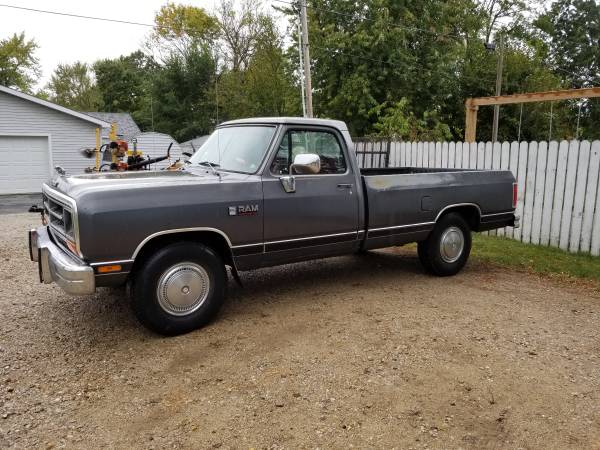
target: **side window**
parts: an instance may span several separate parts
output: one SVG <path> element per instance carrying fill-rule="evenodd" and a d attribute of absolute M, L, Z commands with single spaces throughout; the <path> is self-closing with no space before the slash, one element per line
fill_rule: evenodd
<path fill-rule="evenodd" d="M 284 175 L 289 174 L 289 168 L 296 156 L 300 154 L 305 154 L 309 153 L 319 155 L 321 162 L 321 169 L 320 174 L 340 174 L 346 172 L 346 163 L 343 151 L 336 137 L 333 133 L 325 131 L 309 131 L 289 130 L 282 140 L 274 160 L 271 166 L 271 173 L 279 175 Z"/>

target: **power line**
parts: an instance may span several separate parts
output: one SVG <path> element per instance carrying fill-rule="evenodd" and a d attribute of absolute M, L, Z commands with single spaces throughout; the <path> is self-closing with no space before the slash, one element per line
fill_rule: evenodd
<path fill-rule="evenodd" d="M 0 7 L 8 8 L 33 12 L 40 13 L 56 15 L 90 20 L 94 20 L 117 23 L 140 26 L 155 28 L 169 28 L 167 27 L 162 27 L 158 25 L 149 24 L 145 23 L 108 18 L 84 15 L 55 11 L 38 9 L 5 4 L 0 4 Z"/>
<path fill-rule="evenodd" d="M 107 22 L 115 23 L 138 26 L 155 29 L 159 29 L 178 32 L 182 31 L 191 35 L 198 32 L 198 30 L 185 28 L 177 29 L 164 25 L 139 22 L 126 20 L 102 17 L 77 14 L 65 12 L 31 8 L 5 4 L 0 4 L 0 7 L 31 12 L 60 16 L 74 18 Z"/>

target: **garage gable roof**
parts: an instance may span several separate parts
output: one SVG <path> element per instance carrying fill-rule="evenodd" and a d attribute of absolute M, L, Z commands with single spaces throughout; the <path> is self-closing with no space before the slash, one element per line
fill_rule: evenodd
<path fill-rule="evenodd" d="M 110 126 L 110 123 L 70 109 L 56 104 L 16 90 L 0 85 L 0 91 L 5 93 L 49 108 L 60 112 L 66 114 L 73 116 L 82 120 L 90 122 L 100 127 L 106 127 Z"/>
<path fill-rule="evenodd" d="M 110 123 L 116 123 L 117 127 L 117 136 L 121 136 L 124 140 L 128 141 L 142 132 L 129 113 L 92 112 L 86 112 L 84 113 L 98 119 Z M 109 130 L 104 129 L 107 136 Z"/>

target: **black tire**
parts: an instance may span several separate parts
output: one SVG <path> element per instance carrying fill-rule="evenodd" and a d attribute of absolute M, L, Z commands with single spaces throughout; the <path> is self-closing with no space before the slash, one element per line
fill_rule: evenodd
<path fill-rule="evenodd" d="M 425 271 L 429 273 L 433 273 L 433 270 L 431 266 L 428 254 L 428 248 L 429 244 L 427 239 L 426 241 L 422 241 L 418 242 L 417 246 L 418 252 L 418 256 L 421 264 Z"/>
<path fill-rule="evenodd" d="M 465 265 L 469 257 L 472 245 L 471 230 L 468 224 L 460 214 L 456 213 L 447 213 L 439 219 L 427 240 L 418 243 L 418 252 L 419 258 L 423 266 L 426 271 L 437 276 L 451 276 L 457 274 Z M 446 242 L 450 242 L 450 250 L 446 251 L 442 250 L 442 238 Z M 462 236 L 462 249 L 460 243 L 460 236 Z"/>
<path fill-rule="evenodd" d="M 223 303 L 226 293 L 227 279 L 225 267 L 221 257 L 209 247 L 195 242 L 182 242 L 169 245 L 157 251 L 146 259 L 144 263 L 134 274 L 131 292 L 133 310 L 139 321 L 149 329 L 160 334 L 171 336 L 187 333 L 208 324 L 216 315 Z M 159 295 L 159 282 L 163 288 Z M 189 301 L 190 305 L 183 305 Z"/>

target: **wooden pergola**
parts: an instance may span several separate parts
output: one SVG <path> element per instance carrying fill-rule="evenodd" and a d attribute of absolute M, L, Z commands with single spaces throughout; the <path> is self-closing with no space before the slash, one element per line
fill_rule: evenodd
<path fill-rule="evenodd" d="M 477 115 L 480 106 L 517 104 L 537 102 L 566 100 L 571 99 L 600 97 L 600 87 L 575 89 L 529 93 L 509 95 L 472 98 L 468 98 L 465 103 L 466 110 L 465 137 L 465 142 L 475 142 L 476 137 Z"/>

